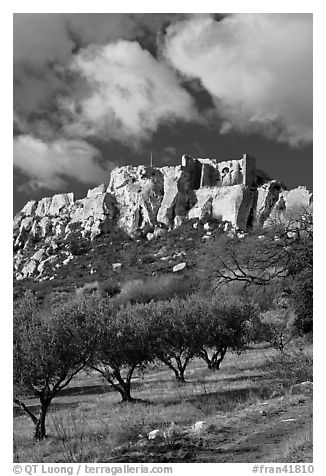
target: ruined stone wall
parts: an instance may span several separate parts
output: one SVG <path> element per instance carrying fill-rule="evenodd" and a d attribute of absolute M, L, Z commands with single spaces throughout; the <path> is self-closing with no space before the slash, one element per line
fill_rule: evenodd
<path fill-rule="evenodd" d="M 230 160 L 219 162 L 215 159 L 211 159 L 193 158 L 188 155 L 184 155 L 182 158 L 182 166 L 188 170 L 194 186 L 194 190 L 203 187 L 216 187 L 240 185 L 244 185 L 250 187 L 254 186 L 256 177 L 256 163 L 254 158 L 246 154 L 244 154 L 242 158 L 238 160 Z"/>

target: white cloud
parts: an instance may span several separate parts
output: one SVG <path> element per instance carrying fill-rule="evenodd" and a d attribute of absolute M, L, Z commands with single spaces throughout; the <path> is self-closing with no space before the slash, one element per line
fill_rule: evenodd
<path fill-rule="evenodd" d="M 88 94 L 81 99 L 72 98 L 64 100 L 62 105 L 71 115 L 70 122 L 66 127 L 66 133 L 76 136 L 97 135 L 107 140 L 114 139 L 137 146 L 141 140 L 147 140 L 157 129 L 159 124 L 181 119 L 185 121 L 191 121 L 196 119 L 196 112 L 193 99 L 179 84 L 175 72 L 168 67 L 165 63 L 157 61 L 147 50 L 142 49 L 137 42 L 120 41 L 104 46 L 91 46 L 76 55 L 71 68 L 87 81 L 89 89 Z"/>
<path fill-rule="evenodd" d="M 196 17 L 171 25 L 167 30 L 164 53 L 169 62 L 186 77 L 199 78 L 203 87 L 210 93 L 214 100 L 218 115 L 223 121 L 220 133 L 226 133 L 232 129 L 242 132 L 259 132 L 271 138 L 294 145 L 312 141 L 312 15 L 296 14 L 234 14 L 226 17 L 219 22 L 210 17 Z"/>
<path fill-rule="evenodd" d="M 83 183 L 96 184 L 103 183 L 114 165 L 113 163 L 106 163 L 105 166 L 98 162 L 99 155 L 99 151 L 84 141 L 78 140 L 69 140 L 61 139 L 47 143 L 30 135 L 19 135 L 14 140 L 14 166 L 18 168 L 21 172 L 29 178 L 27 185 L 31 189 L 35 189 L 44 188 L 52 190 L 58 190 L 63 188 L 66 184 L 65 178 L 73 178 L 78 181 Z"/>

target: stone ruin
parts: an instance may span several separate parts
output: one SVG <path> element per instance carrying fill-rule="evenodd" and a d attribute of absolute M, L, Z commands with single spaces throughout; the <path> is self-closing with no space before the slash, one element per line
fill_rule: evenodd
<path fill-rule="evenodd" d="M 205 187 L 218 187 L 225 186 L 242 185 L 250 187 L 254 186 L 256 177 L 256 159 L 246 154 L 243 154 L 242 158 L 238 160 L 230 160 L 219 162 L 217 160 L 208 158 L 204 159 L 200 158 L 193 158 L 189 155 L 182 155 L 182 166 L 189 170 L 190 176 L 191 174 L 194 189 Z"/>
<path fill-rule="evenodd" d="M 184 221 L 193 220 L 204 222 L 214 219 L 225 229 L 246 230 L 256 222 L 263 226 L 270 219 L 285 213 L 288 209 L 310 207 L 312 203 L 312 195 L 304 186 L 288 191 L 276 180 L 271 180 L 257 187 L 255 158 L 245 154 L 239 160 L 218 161 L 214 159 L 193 158 L 183 154 L 181 164 L 176 166 L 152 167 L 142 165 L 117 167 L 111 172 L 109 186 L 101 185 L 89 191 L 84 199 L 75 200 L 72 192 L 59 194 L 36 201 L 30 200 L 14 218 L 14 265 L 17 279 L 22 279 L 42 272 L 46 266 L 53 266 L 59 242 L 65 241 L 71 233 L 79 233 L 82 238 L 92 239 L 114 228 L 119 228 L 131 236 L 136 236 L 140 233 L 150 239 L 180 226 Z M 35 241 L 43 252 L 42 257 L 35 253 Z M 66 255 L 64 263 L 72 257 Z M 30 250 L 34 252 L 32 257 Z"/>

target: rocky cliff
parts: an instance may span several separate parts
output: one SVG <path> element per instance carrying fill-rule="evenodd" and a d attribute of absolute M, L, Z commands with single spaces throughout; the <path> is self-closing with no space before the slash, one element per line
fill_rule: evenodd
<path fill-rule="evenodd" d="M 14 219 L 14 275 L 18 280 L 30 277 L 41 278 L 47 266 L 58 266 L 57 259 L 58 252 L 66 254 L 63 264 L 73 258 L 67 251 L 60 251 L 60 245 L 73 236 L 91 240 L 115 228 L 122 230 L 132 237 L 141 235 L 149 240 L 181 225 L 184 221 L 192 219 L 203 222 L 213 219 L 220 223 L 221 229 L 244 231 L 255 223 L 263 224 L 292 208 L 309 207 L 312 202 L 312 195 L 304 186 L 287 192 L 278 181 L 272 180 L 258 187 L 255 159 L 245 154 L 241 159 L 219 162 L 213 159 L 194 159 L 189 156 L 183 156 L 181 165 L 168 167 L 125 166 L 114 169 L 111 174 L 109 186 L 100 185 L 88 192 L 86 197 L 75 201 L 72 193 L 59 194 L 36 201 L 29 201 Z"/>

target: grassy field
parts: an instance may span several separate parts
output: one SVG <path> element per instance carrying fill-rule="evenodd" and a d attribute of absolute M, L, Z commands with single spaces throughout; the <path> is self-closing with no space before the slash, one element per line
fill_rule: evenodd
<path fill-rule="evenodd" d="M 32 438 L 33 426 L 29 419 L 18 409 L 14 408 L 14 457 L 16 462 L 257 462 L 312 462 L 312 397 L 310 393 L 292 393 L 284 380 L 278 379 L 264 365 L 267 359 L 277 354 L 277 351 L 259 346 L 247 351 L 243 355 L 228 352 L 219 372 L 213 372 L 207 369 L 201 360 L 192 361 L 186 374 L 187 383 L 183 385 L 176 384 L 172 372 L 163 366 L 148 369 L 143 376 L 134 376 L 132 387 L 132 395 L 139 400 L 135 403 L 121 404 L 119 395 L 113 391 L 94 373 L 82 373 L 53 401 L 48 418 L 48 436 L 45 441 L 35 442 Z M 167 430 L 167 437 L 153 440 L 146 438 L 147 433 L 156 429 Z M 204 422 L 200 431 L 194 431 L 190 426 L 199 421 Z M 38 404 L 37 400 L 32 399 L 27 402 L 32 407 Z"/>

